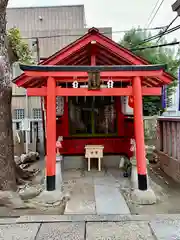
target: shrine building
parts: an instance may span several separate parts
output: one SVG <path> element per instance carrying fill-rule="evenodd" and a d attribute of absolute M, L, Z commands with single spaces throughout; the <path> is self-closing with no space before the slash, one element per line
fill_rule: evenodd
<path fill-rule="evenodd" d="M 60 151 L 61 155 L 66 156 L 71 156 L 78 155 L 85 156 L 85 150 L 87 146 L 102 146 L 104 156 L 109 155 L 125 155 L 130 159 L 132 155 L 131 149 L 131 139 L 135 138 L 136 144 L 136 155 L 138 174 L 138 182 L 139 190 L 143 191 L 147 190 L 146 162 L 144 137 L 143 118 L 143 96 L 160 96 L 161 92 L 162 86 L 170 84 L 173 80 L 172 76 L 165 72 L 165 65 L 151 65 L 145 60 L 137 56 L 102 34 L 96 28 L 92 28 L 85 35 L 48 58 L 36 66 L 19 65 L 21 69 L 25 72 L 13 81 L 19 87 L 26 88 L 28 96 L 40 96 L 44 104 L 43 111 L 44 115 L 46 148 L 46 161 L 47 191 L 55 190 L 56 156 L 56 143 L 59 137 L 63 139 Z"/>

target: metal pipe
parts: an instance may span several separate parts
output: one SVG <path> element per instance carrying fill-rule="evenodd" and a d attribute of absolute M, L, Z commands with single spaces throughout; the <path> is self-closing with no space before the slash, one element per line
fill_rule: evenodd
<path fill-rule="evenodd" d="M 28 118 L 29 113 L 28 115 L 29 109 L 28 104 L 28 100 L 27 89 L 26 91 L 25 106 L 25 115 L 26 121 L 30 120 Z M 26 144 L 25 151 L 26 149 L 26 154 L 28 154 L 28 149 L 29 151 L 28 147 L 29 143 L 29 133 L 27 128 L 25 131 Z"/>

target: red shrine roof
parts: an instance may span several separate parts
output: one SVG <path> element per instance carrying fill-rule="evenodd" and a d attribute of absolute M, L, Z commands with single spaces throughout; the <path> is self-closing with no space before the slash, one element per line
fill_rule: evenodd
<path fill-rule="evenodd" d="M 64 48 L 54 54 L 47 59 L 41 62 L 39 65 L 47 65 L 51 66 L 62 65 L 69 66 L 78 65 L 91 65 L 91 50 L 92 52 L 91 46 L 94 45 L 96 46 L 95 50 L 96 58 L 96 65 L 129 65 L 149 65 L 150 63 L 142 58 L 138 57 L 129 50 L 121 46 L 109 38 L 100 33 L 97 28 L 91 28 L 88 33 L 83 36 Z M 158 77 L 144 77 L 144 85 L 152 87 L 156 87 L 171 83 L 174 79 L 174 77 L 163 70 L 163 75 Z M 42 85 L 43 81 L 42 79 L 38 79 L 34 77 L 29 77 L 24 73 L 12 81 L 18 86 L 27 88 L 30 87 L 36 87 Z"/>

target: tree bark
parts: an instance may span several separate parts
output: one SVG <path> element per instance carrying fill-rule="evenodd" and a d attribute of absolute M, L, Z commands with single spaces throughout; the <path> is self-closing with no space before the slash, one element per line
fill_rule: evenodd
<path fill-rule="evenodd" d="M 8 45 L 6 31 L 6 11 L 8 0 L 0 0 L 0 190 L 7 191 L 16 191 L 17 189 L 16 183 L 15 168 L 14 155 L 13 138 L 12 125 L 11 104 L 12 95 L 11 78 L 11 68 L 9 60 L 8 51 Z"/>
<path fill-rule="evenodd" d="M 11 190 L 16 191 L 17 187 L 16 185 L 15 166 L 14 158 L 13 137 L 12 126 L 11 105 L 11 101 L 12 91 L 11 87 L 6 87 L 8 88 L 0 88 L 0 190 L 7 190 L 7 191 Z"/>

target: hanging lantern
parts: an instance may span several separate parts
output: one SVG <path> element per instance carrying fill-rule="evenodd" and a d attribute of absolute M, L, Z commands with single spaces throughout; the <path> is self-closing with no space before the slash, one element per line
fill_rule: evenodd
<path fill-rule="evenodd" d="M 128 106 L 132 108 L 134 108 L 134 101 L 133 96 L 129 96 L 128 101 Z"/>

